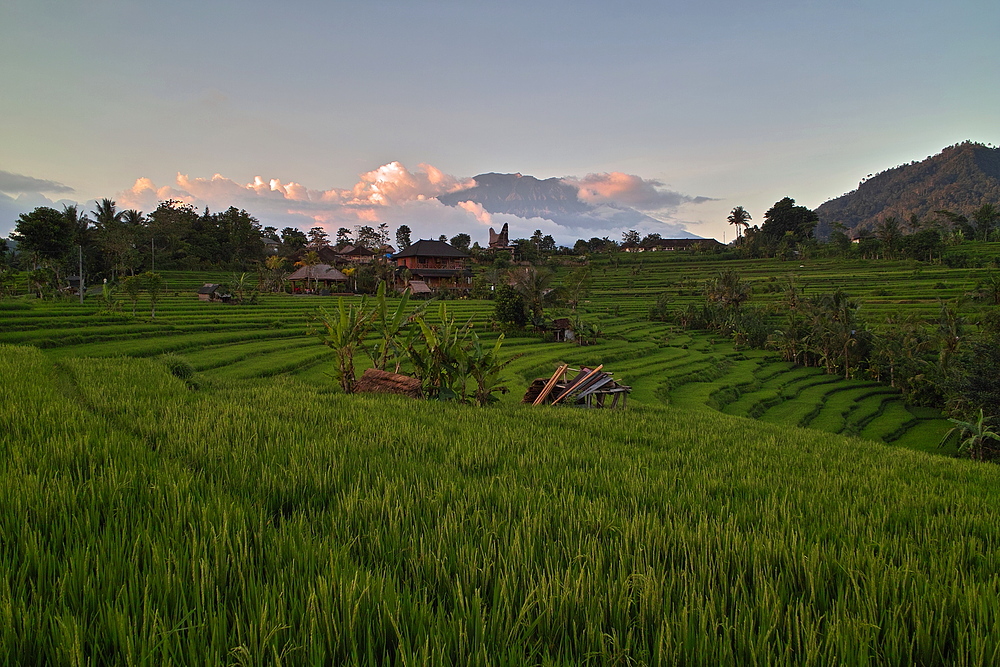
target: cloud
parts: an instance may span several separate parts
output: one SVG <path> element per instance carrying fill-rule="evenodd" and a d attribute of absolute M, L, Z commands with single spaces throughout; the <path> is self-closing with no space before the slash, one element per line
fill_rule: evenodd
<path fill-rule="evenodd" d="M 663 182 L 653 179 L 644 179 L 639 176 L 618 172 L 590 174 L 582 178 L 564 177 L 563 182 L 578 188 L 578 198 L 591 205 L 610 204 L 618 204 L 644 211 L 671 211 L 686 203 L 708 201 L 706 197 L 693 197 L 667 189 Z"/>
<path fill-rule="evenodd" d="M 453 176 L 425 163 L 412 170 L 395 161 L 361 174 L 351 188 L 312 189 L 294 181 L 256 176 L 246 184 L 216 173 L 210 179 L 178 173 L 173 184 L 157 185 L 147 178 L 138 178 L 131 188 L 115 195 L 119 209 L 133 208 L 147 212 L 154 210 L 160 201 L 172 199 L 217 211 L 233 206 L 246 210 L 266 226 L 307 228 L 321 226 L 333 237 L 339 227 L 386 224 L 393 230 L 404 223 L 412 229 L 414 239 L 468 233 L 483 246 L 488 240 L 487 228 L 509 224 L 511 238 L 527 238 L 537 229 L 552 236 L 560 243 L 572 244 L 575 239 L 608 235 L 617 238 L 623 230 L 657 231 L 665 236 L 688 236 L 682 225 L 669 214 L 679 206 L 699 200 L 665 189 L 660 182 L 620 173 L 592 174 L 580 179 L 562 179 L 580 189 L 582 199 L 593 207 L 588 213 L 551 219 L 538 217 L 522 218 L 512 214 L 491 213 L 478 203 L 466 200 L 453 207 L 443 204 L 435 197 L 475 186 L 474 179 Z M 658 211 L 658 220 L 638 210 Z"/>
<path fill-rule="evenodd" d="M 492 215 L 479 203 L 471 201 L 462 201 L 457 204 L 458 207 L 470 213 L 484 226 L 489 226 L 493 224 L 492 219 Z"/>
<path fill-rule="evenodd" d="M 0 192 L 11 194 L 20 193 L 40 193 L 44 192 L 55 193 L 69 193 L 75 190 L 71 187 L 54 181 L 35 178 L 0 170 Z"/>

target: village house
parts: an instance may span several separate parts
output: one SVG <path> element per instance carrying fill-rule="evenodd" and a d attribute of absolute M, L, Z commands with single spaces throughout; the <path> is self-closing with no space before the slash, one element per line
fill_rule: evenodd
<path fill-rule="evenodd" d="M 419 240 L 400 252 L 395 254 L 393 258 L 400 269 L 404 268 L 409 271 L 410 279 L 406 285 L 417 289 L 423 286 L 412 284 L 421 282 L 431 289 L 441 288 L 452 289 L 460 288 L 467 289 L 472 283 L 472 272 L 466 267 L 469 255 L 445 242 L 437 240 Z"/>

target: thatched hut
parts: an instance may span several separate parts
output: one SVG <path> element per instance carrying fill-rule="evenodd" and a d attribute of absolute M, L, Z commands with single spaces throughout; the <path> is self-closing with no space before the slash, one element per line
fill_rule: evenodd
<path fill-rule="evenodd" d="M 319 288 L 331 289 L 334 284 L 346 284 L 348 278 L 339 270 L 327 264 L 317 264 L 312 266 L 302 266 L 289 276 L 287 280 L 291 283 L 293 292 L 299 292 L 304 289 Z"/>

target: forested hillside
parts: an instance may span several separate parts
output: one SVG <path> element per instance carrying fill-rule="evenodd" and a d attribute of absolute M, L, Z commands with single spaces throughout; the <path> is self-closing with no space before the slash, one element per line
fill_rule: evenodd
<path fill-rule="evenodd" d="M 943 210 L 967 216 L 983 204 L 1000 202 L 1000 149 L 970 142 L 965 142 L 945 149 L 941 153 L 921 161 L 899 166 L 869 177 L 862 181 L 857 189 L 821 205 L 817 210 L 820 220 L 816 233 L 818 237 L 825 238 L 830 234 L 832 224 L 839 223 L 850 229 L 873 229 L 876 223 L 891 215 L 907 221 L 915 215 L 919 221 L 937 218 L 936 211 Z"/>

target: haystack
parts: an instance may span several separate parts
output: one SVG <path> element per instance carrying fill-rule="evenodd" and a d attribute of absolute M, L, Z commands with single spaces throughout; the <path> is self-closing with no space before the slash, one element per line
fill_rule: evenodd
<path fill-rule="evenodd" d="M 418 398 L 422 397 L 421 380 L 404 375 L 370 368 L 365 370 L 361 378 L 357 380 L 354 389 L 355 393 L 384 393 L 402 395 Z"/>

